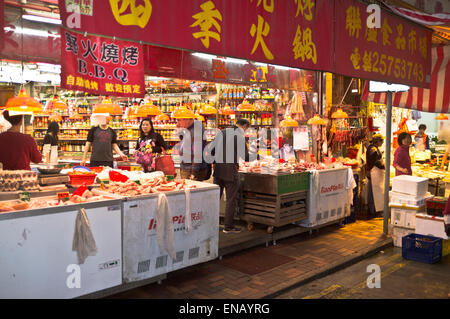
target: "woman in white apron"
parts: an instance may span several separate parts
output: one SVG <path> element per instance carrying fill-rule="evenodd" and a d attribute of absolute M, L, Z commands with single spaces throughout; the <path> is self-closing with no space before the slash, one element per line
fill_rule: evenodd
<path fill-rule="evenodd" d="M 58 163 L 58 140 L 59 126 L 57 122 L 50 122 L 48 126 L 47 132 L 44 138 L 43 145 L 44 143 L 43 150 L 43 154 L 45 163 L 56 164 Z"/>
<path fill-rule="evenodd" d="M 373 135 L 372 141 L 367 150 L 366 155 L 366 169 L 368 181 L 368 203 L 369 217 L 376 217 L 378 212 L 382 212 L 384 207 L 384 175 L 385 165 L 383 160 L 382 155 L 379 149 L 383 144 L 384 137 L 379 134 Z"/>

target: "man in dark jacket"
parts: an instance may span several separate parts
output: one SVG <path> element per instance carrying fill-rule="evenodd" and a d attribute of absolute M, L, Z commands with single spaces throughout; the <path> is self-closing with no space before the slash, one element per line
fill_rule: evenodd
<path fill-rule="evenodd" d="M 238 170 L 239 170 L 239 158 L 249 162 L 250 155 L 245 140 L 245 132 L 250 126 L 249 120 L 243 119 L 239 119 L 234 127 L 225 129 L 217 136 L 214 142 L 216 145 L 212 152 L 215 157 L 214 172 L 214 183 L 220 186 L 220 197 L 222 197 L 224 187 L 226 192 L 226 203 L 225 224 L 224 233 L 238 233 L 242 230 L 234 226 L 234 216 L 236 209 L 239 186 Z"/>
<path fill-rule="evenodd" d="M 179 146 L 179 154 L 181 158 L 180 171 L 182 179 L 190 179 L 200 181 L 209 180 L 211 173 L 211 166 L 206 163 L 203 156 L 203 153 L 207 144 L 203 137 L 204 137 L 204 129 L 202 124 L 200 121 L 193 119 L 182 118 L 178 120 L 177 127 L 181 129 L 187 129 L 181 137 L 182 140 Z"/>

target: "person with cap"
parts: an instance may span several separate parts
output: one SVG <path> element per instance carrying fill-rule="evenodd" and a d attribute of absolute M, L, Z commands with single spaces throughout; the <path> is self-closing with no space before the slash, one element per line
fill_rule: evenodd
<path fill-rule="evenodd" d="M 211 164 L 206 163 L 203 154 L 207 143 L 204 137 L 204 128 L 201 121 L 197 120 L 194 113 L 190 110 L 184 107 L 182 107 L 174 112 L 173 118 L 177 118 L 177 128 L 180 129 L 180 134 L 181 142 L 174 148 L 178 150 L 181 160 L 180 167 L 181 179 L 189 179 L 199 181 L 209 180 L 211 173 Z"/>
<path fill-rule="evenodd" d="M 383 193 L 383 189 L 384 189 L 382 184 L 385 167 L 382 154 L 379 148 L 383 145 L 384 141 L 384 137 L 379 134 L 375 134 L 372 138 L 372 140 L 367 150 L 366 155 L 366 171 L 368 182 L 368 204 L 367 202 L 370 217 L 376 217 L 383 209 L 384 204 Z"/>
<path fill-rule="evenodd" d="M 11 116 L 7 110 L 3 114 L 5 120 L 11 124 L 11 126 L 7 131 L 0 134 L 0 161 L 3 165 L 3 170 L 31 170 L 30 162 L 39 163 L 42 161 L 42 155 L 39 151 L 35 140 L 30 135 L 21 133 L 23 117 L 22 115 L 17 115 Z"/>
<path fill-rule="evenodd" d="M 89 130 L 86 144 L 84 150 L 84 152 L 81 163 L 83 167 L 86 163 L 87 154 L 92 144 L 92 153 L 90 159 L 90 167 L 107 166 L 113 168 L 113 150 L 121 157 L 123 161 L 128 161 L 128 157 L 119 149 L 117 142 L 117 133 L 113 129 L 109 127 L 109 117 L 103 115 L 98 126 L 94 126 Z"/>
<path fill-rule="evenodd" d="M 427 134 L 425 134 L 426 126 L 425 124 L 420 124 L 418 128 L 419 128 L 419 130 L 414 137 L 415 145 L 416 148 L 421 151 L 428 150 L 430 149 L 429 140 L 429 138 Z"/>
<path fill-rule="evenodd" d="M 43 153 L 45 161 L 45 163 L 57 163 L 58 161 L 58 140 L 59 126 L 57 122 L 53 121 L 51 121 L 48 125 L 47 133 L 46 134 L 44 138 L 43 145 Z"/>

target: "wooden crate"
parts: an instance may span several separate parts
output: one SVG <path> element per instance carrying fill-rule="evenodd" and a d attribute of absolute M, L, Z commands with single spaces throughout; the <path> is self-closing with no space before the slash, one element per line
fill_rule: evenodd
<path fill-rule="evenodd" d="M 307 195 L 307 191 L 294 192 L 281 195 L 264 194 L 244 191 L 241 200 L 241 208 L 243 212 L 242 219 L 250 223 L 253 222 L 275 227 L 279 227 L 305 219 L 307 216 L 306 203 Z"/>

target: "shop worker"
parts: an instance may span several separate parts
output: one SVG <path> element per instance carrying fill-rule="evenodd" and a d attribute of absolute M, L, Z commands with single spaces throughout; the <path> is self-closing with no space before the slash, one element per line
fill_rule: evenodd
<path fill-rule="evenodd" d="M 38 149 L 36 142 L 30 135 L 21 133 L 21 131 L 23 116 L 21 115 L 10 116 L 9 111 L 5 111 L 3 114 L 5 120 L 11 124 L 11 126 L 7 131 L 0 134 L 0 161 L 3 165 L 3 170 L 31 170 L 30 166 L 30 162 L 39 163 L 42 161 L 42 156 Z"/>
<path fill-rule="evenodd" d="M 46 134 L 44 138 L 43 144 L 43 153 L 42 151 L 45 161 L 45 163 L 54 163 L 54 164 L 58 163 L 58 140 L 59 126 L 57 122 L 53 121 L 51 121 L 48 125 L 47 133 Z"/>
<path fill-rule="evenodd" d="M 425 133 L 426 128 L 427 128 L 425 124 L 420 124 L 419 126 L 419 130 L 415 136 L 414 138 L 415 146 L 417 149 L 421 151 L 428 150 L 430 149 L 429 142 L 429 137 Z"/>
<path fill-rule="evenodd" d="M 234 215 L 236 211 L 238 197 L 239 183 L 238 172 L 240 159 L 248 161 L 250 157 L 245 138 L 245 133 L 250 127 L 250 122 L 245 119 L 239 119 L 234 127 L 221 130 L 220 138 L 218 135 L 214 141 L 215 147 L 212 152 L 215 157 L 214 172 L 214 183 L 220 187 L 220 199 L 222 196 L 224 188 L 226 192 L 226 207 L 223 233 L 239 233 L 241 230 L 234 225 Z M 232 145 L 226 144 L 233 140 Z"/>
<path fill-rule="evenodd" d="M 109 121 L 109 117 L 96 115 L 98 119 L 99 124 L 98 126 L 94 126 L 89 130 L 87 139 L 81 164 L 83 167 L 86 163 L 87 153 L 92 144 L 92 153 L 90 159 L 90 167 L 107 166 L 113 168 L 113 150 L 121 157 L 123 161 L 128 161 L 128 157 L 120 150 L 117 144 L 117 133 L 108 125 Z"/>
<path fill-rule="evenodd" d="M 440 141 L 444 140 L 447 144 L 447 147 L 444 155 L 441 162 L 441 170 L 444 170 L 447 159 L 450 154 L 450 126 L 446 126 L 442 128 L 441 128 L 438 133 L 438 136 L 437 136 Z M 450 166 L 449 164 L 448 169 L 450 172 Z"/>
<path fill-rule="evenodd" d="M 375 217 L 383 211 L 384 205 L 384 174 L 385 166 L 380 149 L 379 149 L 383 144 L 384 136 L 377 134 L 372 137 L 372 140 L 366 152 L 366 168 L 368 183 L 368 208 L 370 217 Z"/>
<path fill-rule="evenodd" d="M 211 175 L 211 165 L 205 162 L 203 153 L 207 144 L 206 140 L 204 140 L 204 128 L 201 121 L 198 121 L 192 111 L 188 109 L 180 109 L 179 111 L 182 117 L 177 117 L 177 128 L 182 130 L 181 141 L 179 145 L 175 148 L 178 149 L 181 160 L 180 167 L 181 179 L 189 179 L 199 181 L 208 180 Z"/>
<path fill-rule="evenodd" d="M 409 152 L 409 149 L 412 142 L 412 138 L 410 134 L 406 132 L 401 132 L 398 137 L 398 142 L 399 146 L 396 150 L 394 154 L 394 159 L 393 166 L 395 169 L 396 176 L 403 175 L 412 175 L 411 160 Z"/>

